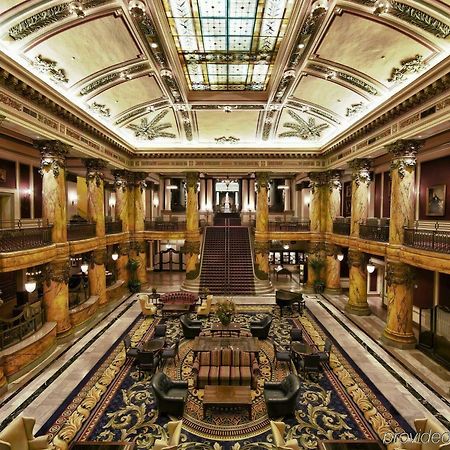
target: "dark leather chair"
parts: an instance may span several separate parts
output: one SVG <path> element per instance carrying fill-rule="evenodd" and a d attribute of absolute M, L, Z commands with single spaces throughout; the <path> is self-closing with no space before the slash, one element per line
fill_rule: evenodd
<path fill-rule="evenodd" d="M 322 363 L 329 363 L 332 344 L 331 340 L 328 338 L 326 338 L 323 351 L 317 353 L 319 354 L 321 364 Z"/>
<path fill-rule="evenodd" d="M 309 378 L 310 374 L 313 373 L 317 374 L 321 372 L 322 369 L 321 364 L 320 354 L 317 353 L 313 354 L 302 355 L 299 363 L 298 370 L 305 374 Z"/>
<path fill-rule="evenodd" d="M 276 360 L 276 364 L 275 367 L 279 366 L 278 365 L 278 362 L 285 362 L 289 364 L 291 360 L 291 353 L 290 349 L 287 349 L 287 350 L 278 344 L 274 342 L 274 360 Z"/>
<path fill-rule="evenodd" d="M 142 351 L 138 351 L 137 357 L 138 371 L 139 380 L 141 377 L 141 371 L 148 371 L 153 373 L 156 370 L 160 363 L 160 358 L 157 353 L 153 352 Z"/>
<path fill-rule="evenodd" d="M 152 387 L 157 401 L 159 412 L 179 416 L 183 416 L 184 406 L 187 397 L 188 385 L 186 381 L 172 381 L 167 375 L 162 372 L 157 372 L 152 379 Z"/>
<path fill-rule="evenodd" d="M 183 334 L 186 339 L 192 339 L 198 336 L 200 333 L 202 329 L 202 323 L 201 321 L 197 321 L 191 320 L 187 315 L 183 315 L 180 317 L 180 321 L 182 326 Z"/>
<path fill-rule="evenodd" d="M 165 338 L 167 330 L 167 326 L 163 324 L 160 324 L 155 326 L 154 336 L 152 337 L 157 338 L 161 338 L 161 337 Z"/>
<path fill-rule="evenodd" d="M 298 376 L 290 373 L 282 382 L 265 382 L 264 389 L 264 395 L 269 418 L 276 418 L 288 415 L 294 413 L 296 406 L 297 397 L 300 389 L 300 382 Z"/>
<path fill-rule="evenodd" d="M 123 339 L 124 347 L 125 345 L 126 356 L 132 358 L 137 358 L 137 357 L 139 350 L 138 348 L 134 347 L 131 346 L 131 339 L 129 335 L 125 335 Z"/>
<path fill-rule="evenodd" d="M 175 340 L 177 341 L 171 346 L 163 349 L 161 356 L 162 362 L 164 362 L 170 359 L 173 359 L 178 358 L 179 360 L 178 346 L 179 348 L 179 340 Z"/>
<path fill-rule="evenodd" d="M 270 329 L 271 324 L 273 320 L 272 316 L 267 315 L 267 316 L 262 319 L 261 321 L 255 322 L 251 322 L 250 325 L 250 330 L 252 334 L 253 337 L 256 337 L 260 339 L 267 339 Z"/>
<path fill-rule="evenodd" d="M 303 342 L 303 336 L 302 329 L 298 328 L 292 328 L 290 332 L 290 339 L 291 343 L 297 341 L 301 342 L 302 340 Z"/>

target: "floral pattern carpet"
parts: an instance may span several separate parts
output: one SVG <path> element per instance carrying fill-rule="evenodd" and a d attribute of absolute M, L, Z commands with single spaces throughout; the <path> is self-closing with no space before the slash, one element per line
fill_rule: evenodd
<path fill-rule="evenodd" d="M 80 383 L 78 387 L 40 431 L 50 433 L 54 447 L 66 449 L 73 440 L 116 441 L 134 441 L 137 449 L 150 449 L 156 439 L 167 437 L 166 423 L 175 418 L 159 414 L 151 385 L 151 374 L 145 373 L 140 378 L 132 359 L 126 357 L 123 343 L 119 340 L 98 364 Z M 280 317 L 276 311 L 268 340 L 261 341 L 259 359 L 261 373 L 257 389 L 252 391 L 252 421 L 245 410 L 216 411 L 208 409 L 204 417 L 202 403 L 203 389 L 194 389 L 192 373 L 193 358 L 192 341 L 183 339 L 181 327 L 177 318 L 167 318 L 167 341 L 180 340 L 179 361 L 168 361 L 162 369 L 170 378 L 187 380 L 189 385 L 188 397 L 185 408 L 180 449 L 225 450 L 275 449 L 272 437 L 263 394 L 264 381 L 280 381 L 291 371 L 297 372 L 293 364 L 281 363 L 275 364 L 273 343 L 288 346 L 291 327 L 303 328 L 304 340 L 322 350 L 326 333 L 309 312 Z M 295 415 L 279 418 L 288 424 L 287 439 L 297 439 L 305 449 L 316 449 L 318 439 L 375 439 L 387 432 L 411 431 L 408 424 L 352 362 L 334 339 L 330 363 L 324 364 L 322 373 L 317 377 L 308 378 L 300 374 L 301 386 Z M 129 331 L 134 346 L 152 337 L 155 325 L 162 320 L 139 317 Z M 246 326 L 249 321 L 272 312 L 272 307 L 261 305 L 240 306 L 234 320 Z M 205 326 L 218 319 L 212 317 L 206 321 Z"/>

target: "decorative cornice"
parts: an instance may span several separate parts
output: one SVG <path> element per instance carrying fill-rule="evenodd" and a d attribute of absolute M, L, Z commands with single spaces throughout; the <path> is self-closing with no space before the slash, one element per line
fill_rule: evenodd
<path fill-rule="evenodd" d="M 91 182 L 95 182 L 96 186 L 100 187 L 102 182 L 104 179 L 104 174 L 103 169 L 106 169 L 107 164 L 104 160 L 100 159 L 96 159 L 88 158 L 89 159 L 84 159 L 84 163 L 86 168 L 86 181 L 87 183 Z"/>
<path fill-rule="evenodd" d="M 186 110 L 181 110 L 180 112 L 183 123 L 185 135 L 188 141 L 192 141 L 193 138 L 192 125 L 190 118 L 189 112 Z"/>
<path fill-rule="evenodd" d="M 150 153 L 140 152 L 136 154 L 135 159 L 139 159 L 141 157 L 163 159 L 172 159 L 185 158 L 195 160 L 207 158 L 218 159 L 249 159 L 253 160 L 270 159 L 278 159 L 283 160 L 287 159 L 306 160 L 314 160 L 321 156 L 318 152 L 304 153 L 297 151 L 288 153 L 272 152 L 243 153 L 221 152 L 203 152 L 199 150 L 195 152 L 196 153 L 179 151 L 175 152 L 159 152 L 155 151 Z"/>
<path fill-rule="evenodd" d="M 408 287 L 412 287 L 415 277 L 415 273 L 414 268 L 406 264 L 400 262 L 396 262 L 388 261 L 387 266 L 385 279 L 388 286 L 399 285 L 405 285 Z"/>
<path fill-rule="evenodd" d="M 349 166 L 352 170 L 352 179 L 356 184 L 357 187 L 362 183 L 369 185 L 371 181 L 371 176 L 370 172 L 372 165 L 372 161 L 367 158 L 357 158 L 349 162 Z"/>
<path fill-rule="evenodd" d="M 257 192 L 259 193 L 261 188 L 263 188 L 268 189 L 271 176 L 271 172 L 257 172 L 255 173 L 256 179 L 256 184 Z"/>
<path fill-rule="evenodd" d="M 386 147 L 392 158 L 390 169 L 392 171 L 397 170 L 401 179 L 403 179 L 407 171 L 414 170 L 416 163 L 416 157 L 418 152 L 423 145 L 423 140 L 400 140 L 386 146 Z"/>
<path fill-rule="evenodd" d="M 214 139 L 217 144 L 222 144 L 226 143 L 231 144 L 235 144 L 239 142 L 241 138 L 237 138 L 233 136 L 227 136 L 229 137 L 223 136 L 219 137 Z"/>
<path fill-rule="evenodd" d="M 33 140 L 33 146 L 39 150 L 41 154 L 40 171 L 42 176 L 47 169 L 51 169 L 55 178 L 59 176 L 60 170 L 65 168 L 65 163 L 66 157 L 72 147 L 58 140 Z"/>

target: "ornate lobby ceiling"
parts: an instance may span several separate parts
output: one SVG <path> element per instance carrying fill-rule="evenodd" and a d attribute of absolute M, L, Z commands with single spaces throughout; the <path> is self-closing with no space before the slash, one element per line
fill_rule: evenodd
<path fill-rule="evenodd" d="M 321 152 L 367 117 L 371 117 L 404 92 L 417 92 L 424 77 L 447 72 L 450 49 L 450 7 L 446 0 L 314 0 L 114 0 L 26 1 L 3 0 L 0 5 L 0 56 L 30 74 L 32 78 L 90 115 L 92 119 L 119 141 L 139 153 L 148 154 L 181 149 L 207 148 L 210 152 L 225 147 L 228 152 L 267 149 L 273 152 Z"/>

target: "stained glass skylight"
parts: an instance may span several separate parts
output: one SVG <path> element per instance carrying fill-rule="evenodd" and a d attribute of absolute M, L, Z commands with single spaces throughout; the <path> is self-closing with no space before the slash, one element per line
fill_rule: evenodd
<path fill-rule="evenodd" d="M 290 16 L 293 0 L 163 0 L 171 29 L 190 90 L 210 90 L 233 91 L 246 90 L 261 91 L 266 89 L 276 56 Z"/>

